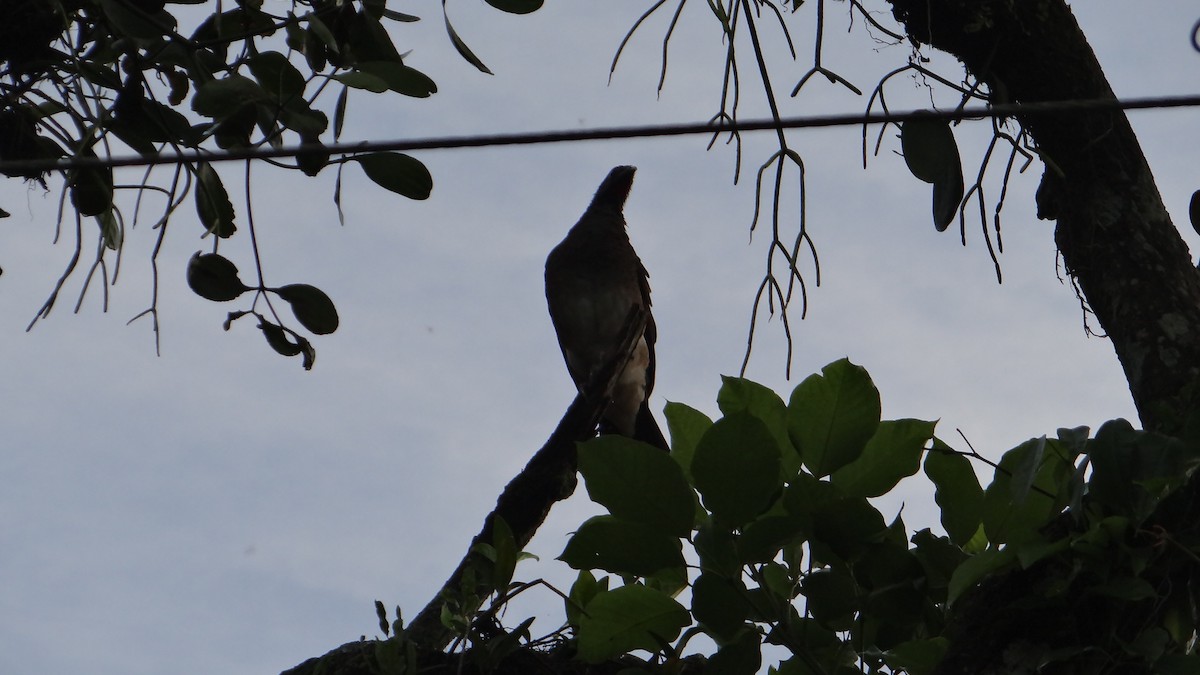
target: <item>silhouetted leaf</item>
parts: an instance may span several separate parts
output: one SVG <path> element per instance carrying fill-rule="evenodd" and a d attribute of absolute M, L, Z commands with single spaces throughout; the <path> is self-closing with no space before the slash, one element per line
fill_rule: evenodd
<path fill-rule="evenodd" d="M 415 22 L 420 20 L 420 18 L 416 16 L 403 13 L 394 10 L 384 9 L 382 13 L 383 16 L 392 20 L 400 22 Z"/>
<path fill-rule="evenodd" d="M 303 94 L 305 87 L 305 78 L 289 61 L 285 55 L 275 51 L 269 51 L 256 54 L 248 60 L 248 65 L 255 78 L 264 90 L 275 98 L 277 102 L 284 103 Z"/>
<path fill-rule="evenodd" d="M 932 192 L 932 209 L 935 228 L 940 232 L 945 231 L 954 220 L 964 195 L 964 182 L 960 166 L 956 163 L 947 168 L 947 172 L 934 182 Z"/>
<path fill-rule="evenodd" d="M 366 72 L 358 71 L 334 74 L 332 78 L 347 86 L 368 91 L 375 93 L 381 93 L 388 90 L 388 83 L 381 77 Z"/>
<path fill-rule="evenodd" d="M 469 63 L 482 72 L 491 75 L 494 74 L 473 52 L 457 33 L 450 22 L 448 16 L 444 14 L 445 23 L 445 27 L 453 45 L 461 56 Z"/>
<path fill-rule="evenodd" d="M 192 99 L 192 109 L 199 114 L 215 119 L 224 119 L 230 117 L 247 105 L 268 100 L 269 96 L 256 82 L 240 75 L 234 74 L 221 79 L 210 80 L 199 85 Z"/>
<path fill-rule="evenodd" d="M 278 295 L 290 304 L 294 315 L 303 326 L 314 334 L 322 335 L 334 332 L 339 324 L 339 318 L 334 303 L 322 290 L 307 284 L 289 284 L 274 290 Z"/>
<path fill-rule="evenodd" d="M 294 98 L 280 109 L 270 109 L 278 116 L 278 120 L 286 127 L 304 136 L 316 137 L 328 129 L 328 117 L 324 112 L 314 109 L 302 98 Z"/>
<path fill-rule="evenodd" d="M 300 354 L 303 348 L 298 342 L 294 342 L 290 339 L 284 329 L 280 326 L 269 322 L 263 321 L 258 326 L 262 331 L 269 345 L 278 353 L 285 356 L 294 356 Z"/>
<path fill-rule="evenodd" d="M 97 216 L 109 210 L 112 205 L 113 193 L 113 181 L 111 167 L 88 167 L 72 170 L 69 181 L 71 203 L 82 216 Z M 95 159 L 97 155 L 90 149 L 79 153 L 79 157 Z"/>
<path fill-rule="evenodd" d="M 814 512 L 812 541 L 825 545 L 844 560 L 849 560 L 870 546 L 883 540 L 888 530 L 882 516 L 865 498 L 853 497 L 830 500 L 818 506 Z"/>
<path fill-rule="evenodd" d="M 705 628 L 720 637 L 730 637 L 742 627 L 749 615 L 749 607 L 745 599 L 746 589 L 740 578 L 731 579 L 709 572 L 703 572 L 692 584 L 692 611 L 697 621 L 703 624 Z"/>
<path fill-rule="evenodd" d="M 116 32 L 144 43 L 154 39 L 175 28 L 176 21 L 173 15 L 159 8 L 155 12 L 136 8 L 120 0 L 98 0 L 101 8 Z"/>
<path fill-rule="evenodd" d="M 805 576 L 801 585 L 804 595 L 807 599 L 806 607 L 809 613 L 823 625 L 837 631 L 849 630 L 853 624 L 855 610 L 859 608 L 856 586 L 853 579 L 845 572 L 833 569 L 816 571 Z"/>
<path fill-rule="evenodd" d="M 343 129 L 348 99 L 348 94 L 349 88 L 344 86 L 341 91 L 336 101 L 334 118 L 333 122 L 334 140 L 339 140 Z"/>
<path fill-rule="evenodd" d="M 1191 196 L 1189 204 L 1189 218 L 1192 225 L 1198 234 L 1200 234 L 1200 190 L 1196 190 Z"/>
<path fill-rule="evenodd" d="M 761 635 L 757 630 L 747 629 L 740 631 L 733 640 L 721 644 L 717 652 L 709 658 L 705 671 L 725 675 L 755 675 L 760 669 L 762 664 Z"/>
<path fill-rule="evenodd" d="M 195 190 L 195 198 L 197 210 L 201 223 L 209 233 L 213 233 L 222 238 L 228 238 L 237 230 L 234 222 L 234 210 L 224 186 L 217 172 L 207 163 L 200 163 L 196 170 L 197 184 Z"/>
<path fill-rule="evenodd" d="M 425 166 L 419 161 L 407 155 L 396 152 L 378 152 L 353 156 L 352 160 L 358 162 L 371 180 L 385 189 L 415 200 L 428 199 L 432 189 L 432 178 Z"/>
<path fill-rule="evenodd" d="M 944 176 L 951 165 L 960 165 L 959 153 L 948 121 L 931 118 L 917 117 L 903 121 L 900 136 L 903 156 L 910 171 L 917 178 L 928 183 L 934 183 Z"/>
<path fill-rule="evenodd" d="M 528 14 L 542 7 L 544 0 L 485 0 L 488 4 L 504 12 L 515 14 Z"/>
<path fill-rule="evenodd" d="M 301 136 L 302 148 L 297 154 L 296 158 L 297 164 L 305 175 L 312 177 L 317 175 L 327 165 L 330 158 L 329 152 L 317 137 Z"/>
<path fill-rule="evenodd" d="M 356 71 L 374 76 L 386 83 L 388 89 L 407 96 L 422 98 L 428 97 L 437 91 L 436 83 L 422 72 L 396 61 L 366 61 L 356 65 Z M 357 86 L 341 78 L 337 78 L 344 83 Z M 358 88 L 369 88 L 364 86 Z"/>
<path fill-rule="evenodd" d="M 949 121 L 919 117 L 906 120 L 901 124 L 901 140 L 902 152 L 910 172 L 921 181 L 933 184 L 933 215 L 935 227 L 939 232 L 945 230 L 953 220 L 964 193 L 964 186 L 959 153 Z"/>
<path fill-rule="evenodd" d="M 198 250 L 190 259 L 186 269 L 186 279 L 189 286 L 196 294 L 206 299 L 220 302 L 233 300 L 249 289 L 240 279 L 236 265 L 219 254 L 202 254 Z"/>

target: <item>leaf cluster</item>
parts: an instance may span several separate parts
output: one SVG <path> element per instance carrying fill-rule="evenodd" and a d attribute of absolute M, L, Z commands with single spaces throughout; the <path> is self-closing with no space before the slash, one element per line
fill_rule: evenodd
<path fill-rule="evenodd" d="M 578 464 L 590 497 L 608 510 L 580 525 L 559 558 L 580 571 L 565 607 L 578 657 L 593 663 L 641 649 L 664 663 L 681 657 L 691 639 L 704 634 L 717 645 L 707 662 L 720 673 L 757 673 L 764 664 L 764 645 L 782 646 L 787 656 L 769 667 L 775 673 L 933 673 L 951 640 L 976 639 L 954 625 L 956 603 L 968 602 L 984 580 L 1046 567 L 1050 580 L 1029 594 L 1030 610 L 1069 624 L 1066 605 L 1088 607 L 1083 624 L 1010 638 L 1016 643 L 1045 643 L 1025 657 L 1048 672 L 1094 672 L 1133 667 L 1162 672 L 1194 672 L 1200 660 L 1189 647 L 1196 632 L 1194 562 L 1200 552 L 1200 531 L 1153 526 L 1167 500 L 1177 497 L 1200 462 L 1199 445 L 1135 430 L 1123 421 L 1109 422 L 1091 439 L 1086 428 L 1060 430 L 1057 438 L 1033 439 L 1003 454 L 990 486 L 981 486 L 972 463 L 977 453 L 959 453 L 934 436 L 935 422 L 911 419 L 881 420 L 879 395 L 865 369 L 841 359 L 803 381 L 787 400 L 748 380 L 726 378 L 717 399 L 723 416 L 714 421 L 692 407 L 671 403 L 666 412 L 674 443 L 670 455 L 623 437 L 605 436 L 581 445 Z M 871 501 L 921 469 L 934 486 L 945 536 L 926 529 L 910 533 L 899 515 L 889 521 Z"/>
<path fill-rule="evenodd" d="M 144 157 L 294 144 L 304 149 L 290 161 L 264 160 L 277 167 L 316 176 L 328 167 L 337 167 L 333 199 L 340 217 L 341 173 L 348 162 L 357 163 L 371 182 L 408 199 L 426 199 L 432 191 L 432 176 L 420 160 L 398 152 L 367 152 L 333 156 L 325 145 L 340 138 L 346 122 L 351 92 L 392 93 L 420 99 L 438 91 L 432 79 L 407 63 L 385 26 L 386 22 L 412 22 L 419 18 L 388 8 L 386 0 L 291 0 L 279 4 L 249 0 L 213 5 L 195 0 L 56 0 L 33 2 L 6 3 L 0 27 L 0 163 L 0 174 L 46 183 L 51 173 L 27 162 L 62 160 L 73 168 L 59 170 L 65 187 L 60 215 L 76 219 L 76 253 L 38 317 L 48 315 L 62 286 L 75 270 L 85 239 L 84 219 L 94 220 L 99 244 L 87 282 L 96 274 L 106 286 L 116 279 L 116 267 L 109 269 L 108 257 L 123 253 L 127 230 L 156 207 L 152 225 L 159 237 L 150 259 L 157 279 L 156 258 L 171 219 L 190 197 L 205 236 L 213 235 L 212 254 L 241 227 L 254 228 L 248 161 L 246 167 L 244 206 L 236 206 L 221 174 L 210 162 L 189 161 L 149 168 L 137 183 L 123 184 L 96 161 L 132 151 Z M 277 352 L 312 351 L 298 336 L 263 326 Z M 524 13 L 538 9 L 541 0 L 493 0 L 490 4 L 505 12 Z M 133 209 L 118 196 L 123 190 L 137 196 Z M 157 329 L 157 292 L 148 311 Z"/>

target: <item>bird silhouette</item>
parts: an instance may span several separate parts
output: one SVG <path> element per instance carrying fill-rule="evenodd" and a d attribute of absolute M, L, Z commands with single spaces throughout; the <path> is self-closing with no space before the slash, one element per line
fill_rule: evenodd
<path fill-rule="evenodd" d="M 578 389 L 582 391 L 595 371 L 612 357 L 630 312 L 640 306 L 646 313 L 645 328 L 613 389 L 611 399 L 600 421 L 600 432 L 620 434 L 667 450 L 668 444 L 647 404 L 654 385 L 656 326 L 652 315 L 647 271 L 630 243 L 623 208 L 631 189 L 636 168 L 632 166 L 614 167 L 601 184 L 583 215 L 548 256 L 545 269 L 546 294 L 549 311 L 568 370 Z"/>

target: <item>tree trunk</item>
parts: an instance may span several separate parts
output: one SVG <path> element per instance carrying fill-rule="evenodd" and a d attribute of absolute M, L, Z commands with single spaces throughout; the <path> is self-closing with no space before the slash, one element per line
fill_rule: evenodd
<path fill-rule="evenodd" d="M 1099 111 L 1017 115 L 1048 162 L 1038 194 L 1039 218 L 1057 220 L 1055 239 L 1067 268 L 1112 343 L 1126 375 L 1142 423 L 1145 429 L 1178 434 L 1200 405 L 1200 277 L 1166 211 L 1142 151 L 1123 111 Z M 909 37 L 955 55 L 997 97 L 1014 103 L 1115 98 L 1109 83 L 1070 10 L 1062 0 L 972 0 L 890 0 L 895 18 L 906 26 Z"/>
<path fill-rule="evenodd" d="M 1200 276 L 1165 209 L 1144 156 L 1123 111 L 1100 111 L 1018 115 L 1018 121 L 1028 130 L 1047 164 L 1037 196 L 1039 218 L 1056 220 L 1055 240 L 1067 268 L 1113 345 L 1145 429 L 1177 435 L 1200 420 Z M 1029 103 L 1062 100 L 1113 99 L 1114 95 L 1091 48 L 1064 0 L 888 0 L 911 39 L 956 55 L 973 75 L 988 85 L 996 102 Z M 1056 579 L 1055 571 L 1042 565 L 990 579 L 955 604 L 948 634 L 953 643 L 937 674 L 1027 672 L 1019 669 L 1063 644 L 1094 644 L 1100 653 L 1120 639 L 1120 607 L 1098 605 L 1072 591 L 1051 593 L 1044 587 Z M 1198 502 L 1185 496 L 1157 515 L 1177 523 L 1195 521 Z M 1029 596 L 1041 596 L 1033 612 L 1021 603 Z M 1048 611 L 1047 597 L 1060 597 L 1059 611 Z"/>

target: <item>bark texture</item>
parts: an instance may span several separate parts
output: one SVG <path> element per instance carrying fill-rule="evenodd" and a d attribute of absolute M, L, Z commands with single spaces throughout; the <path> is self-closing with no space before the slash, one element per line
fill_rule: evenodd
<path fill-rule="evenodd" d="M 1125 114 L 1120 111 L 1018 115 L 1048 162 L 1038 194 L 1039 217 L 1058 221 L 1054 236 L 1066 266 L 1113 345 L 1125 373 L 1144 428 L 1178 434 L 1200 406 L 1200 278 L 1185 245 L 1166 212 L 1149 167 Z M 895 18 L 905 26 L 911 39 L 956 55 L 973 75 L 987 83 L 997 102 L 1023 103 L 1079 99 L 1110 99 L 1115 96 L 1069 7 L 1060 0 L 890 0 Z"/>
<path fill-rule="evenodd" d="M 1037 197 L 1039 217 L 1056 221 L 1055 240 L 1066 266 L 1113 345 L 1145 429 L 1170 434 L 1194 433 L 1200 418 L 1200 275 L 1164 207 L 1149 167 L 1125 114 L 1119 111 L 1018 115 L 1047 162 Z M 1114 94 L 1078 24 L 1063 0 L 888 0 L 912 40 L 956 55 L 972 74 L 988 85 L 995 102 L 1017 103 L 1114 98 Z M 1120 603 L 1099 603 L 1071 589 L 1048 590 L 1044 587 L 1065 576 L 1044 565 L 989 580 L 957 602 L 947 635 L 953 643 L 937 674 L 1022 673 L 1060 645 L 1092 644 L 1100 655 L 1131 621 L 1123 621 Z M 1199 503 L 1194 485 L 1161 507 L 1154 520 L 1173 530 L 1195 520 Z M 1043 601 L 1030 609 L 1022 599 L 1056 597 L 1062 603 L 1051 611 Z M 1189 572 L 1176 570 L 1164 582 L 1185 589 Z M 1138 622 L 1154 618 L 1139 613 Z"/>

